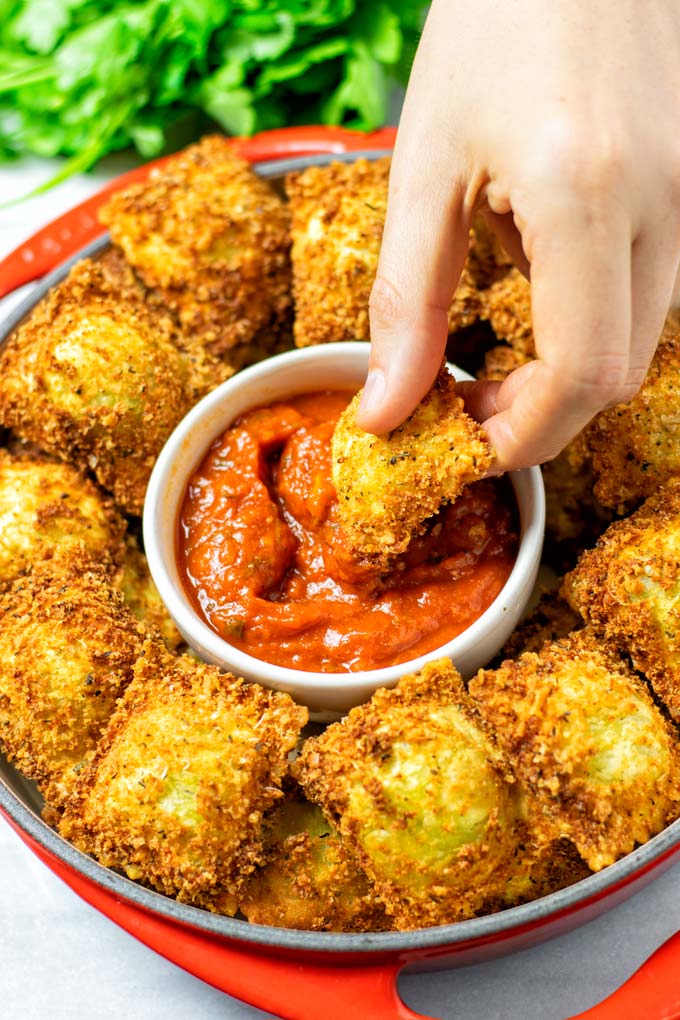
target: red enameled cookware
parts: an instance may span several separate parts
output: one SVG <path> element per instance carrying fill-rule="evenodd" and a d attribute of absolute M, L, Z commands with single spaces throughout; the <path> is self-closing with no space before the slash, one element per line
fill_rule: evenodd
<path fill-rule="evenodd" d="M 85 900 L 154 950 L 217 988 L 288 1020 L 325 1020 L 355 1015 L 360 1002 L 362 1020 L 417 1020 L 417 1015 L 400 1000 L 395 985 L 402 967 L 423 969 L 455 967 L 523 949 L 582 924 L 634 894 L 675 862 L 680 854 L 680 820 L 613 866 L 570 887 L 536 901 L 489 916 L 427 930 L 356 935 L 294 931 L 257 926 L 238 919 L 218 916 L 177 902 L 145 888 L 102 866 L 69 845 L 40 819 L 40 800 L 34 789 L 0 755 L 0 810 L 23 840 L 45 864 Z M 50 287 L 66 274 L 69 259 L 98 251 L 108 243 L 95 214 L 110 193 L 145 177 L 155 162 L 123 175 L 96 195 L 42 229 L 0 263 L 0 297 L 58 266 L 0 326 L 0 343 Z M 308 127 L 276 130 L 248 139 L 233 139 L 237 152 L 253 162 L 264 176 L 275 181 L 292 169 L 333 158 L 354 159 L 360 153 L 372 158 L 393 146 L 395 130 L 389 127 L 369 136 L 336 128 Z M 599 1005 L 570 1020 L 672 1020 L 680 1017 L 680 932 L 667 941 L 619 990 Z"/>

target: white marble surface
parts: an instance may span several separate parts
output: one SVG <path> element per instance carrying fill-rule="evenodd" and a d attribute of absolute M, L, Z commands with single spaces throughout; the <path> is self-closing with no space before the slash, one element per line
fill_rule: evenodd
<path fill-rule="evenodd" d="M 5 1020 L 208 1020 L 257 1020 L 268 1015 L 217 992 L 150 951 L 84 903 L 34 858 L 4 821 L 0 820 L 0 1019 Z M 659 945 L 680 927 L 680 864 L 633 899 L 584 928 L 522 954 L 478 966 L 430 974 L 405 975 L 400 982 L 401 993 L 412 1009 L 448 1020 L 560 1020 L 586 1009 L 615 989 Z M 42 198 L 0 211 L 0 258 L 50 219 L 88 195 L 110 175 L 126 168 L 127 160 L 119 156 L 90 177 L 73 179 Z M 27 161 L 0 170 L 0 203 L 31 188 L 53 171 L 54 163 Z M 356 1020 L 371 1020 L 357 1003 Z M 1 317 L 15 299 L 0 302 Z M 336 1016 L 329 1001 L 328 1020 L 347 1020 Z"/>

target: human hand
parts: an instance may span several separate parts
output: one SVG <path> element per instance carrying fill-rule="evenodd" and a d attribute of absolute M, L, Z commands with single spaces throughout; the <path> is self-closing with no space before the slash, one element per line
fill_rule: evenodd
<path fill-rule="evenodd" d="M 358 421 L 368 431 L 382 433 L 399 425 L 431 386 L 442 360 L 447 335 L 446 311 L 466 257 L 472 216 L 480 209 L 520 268 L 531 273 L 533 320 L 537 360 L 513 372 L 503 383 L 480 382 L 461 385 L 469 412 L 484 423 L 500 469 L 514 469 L 551 459 L 603 407 L 632 397 L 644 379 L 676 287 L 680 256 L 680 9 L 677 0 L 515 0 L 433 0 L 414 65 L 395 146 L 380 261 L 370 303 L 371 338 L 370 372 Z"/>

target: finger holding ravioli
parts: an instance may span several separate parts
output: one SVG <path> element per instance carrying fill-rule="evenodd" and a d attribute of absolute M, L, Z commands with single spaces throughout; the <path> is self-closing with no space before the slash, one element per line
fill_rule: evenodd
<path fill-rule="evenodd" d="M 99 861 L 184 902 L 230 914 L 235 913 L 239 888 L 262 855 L 260 832 L 263 813 L 281 796 L 280 785 L 308 712 L 284 694 L 270 692 L 185 656 L 175 657 L 157 641 L 148 640 L 134 668 L 134 678 L 109 725 L 89 767 L 83 771 L 58 830 L 84 852 L 93 854 Z"/>
<path fill-rule="evenodd" d="M 128 513 L 141 513 L 148 478 L 159 451 L 175 425 L 188 410 L 196 398 L 192 360 L 175 346 L 171 321 L 149 310 L 131 283 L 127 301 L 122 301 L 112 266 L 120 256 L 111 253 L 102 260 L 79 262 L 10 338 L 0 357 L 0 422 L 44 450 L 85 470 L 92 470 L 100 484 L 113 494 L 117 504 Z"/>
<path fill-rule="evenodd" d="M 332 439 L 332 477 L 338 496 L 338 516 L 354 556 L 382 568 L 405 551 L 411 539 L 425 530 L 425 522 L 446 502 L 453 502 L 464 486 L 482 477 L 493 460 L 493 452 L 480 427 L 463 411 L 463 400 L 455 394 L 455 378 L 443 367 L 432 388 L 405 422 L 390 433 L 379 436 L 365 432 L 357 425 L 356 419 L 361 393 L 357 394 L 339 420 Z"/>
<path fill-rule="evenodd" d="M 587 864 L 596 871 L 610 864 L 661 830 L 678 808 L 678 749 L 675 735 L 652 700 L 646 688 L 619 656 L 602 648 L 591 631 L 585 630 L 542 648 L 538 653 L 526 652 L 517 661 L 507 660 L 497 670 L 481 670 L 469 685 L 470 694 L 525 786 L 533 794 L 555 836 L 565 836 L 574 842 Z"/>

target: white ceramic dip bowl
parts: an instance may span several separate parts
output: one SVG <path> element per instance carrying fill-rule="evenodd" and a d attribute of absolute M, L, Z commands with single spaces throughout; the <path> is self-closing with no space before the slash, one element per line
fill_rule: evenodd
<path fill-rule="evenodd" d="M 394 666 L 365 671 L 334 673 L 304 671 L 266 663 L 225 642 L 196 612 L 185 589 L 177 563 L 177 521 L 189 480 L 213 442 L 245 411 L 304 393 L 336 389 L 359 389 L 367 376 L 369 345 L 364 342 L 324 344 L 288 352 L 263 361 L 238 373 L 206 396 L 181 421 L 168 440 L 155 465 L 147 491 L 143 520 L 144 542 L 152 577 L 171 615 L 189 646 L 202 658 L 238 676 L 290 694 L 299 703 L 306 705 L 317 719 L 329 719 L 369 699 L 377 687 L 393 687 L 402 675 L 419 670 L 426 661 L 448 655 L 464 677 L 470 676 L 498 652 L 516 626 L 534 587 L 542 550 L 546 501 L 539 467 L 510 473 L 509 477 L 517 500 L 520 524 L 518 557 L 503 589 L 486 611 L 461 634 L 425 655 Z M 470 379 L 466 373 L 450 365 L 457 380 Z"/>

